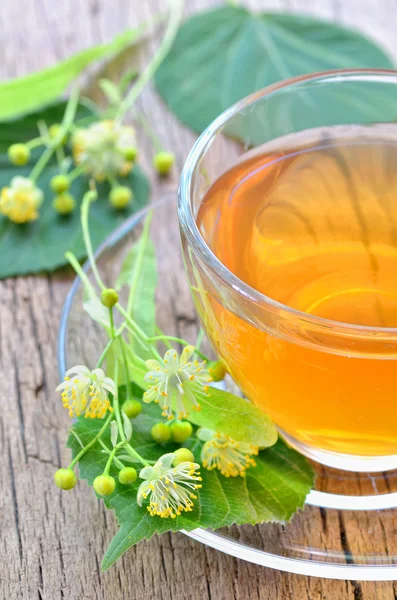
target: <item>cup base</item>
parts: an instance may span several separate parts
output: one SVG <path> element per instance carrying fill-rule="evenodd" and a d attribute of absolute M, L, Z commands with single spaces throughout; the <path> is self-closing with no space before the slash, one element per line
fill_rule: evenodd
<path fill-rule="evenodd" d="M 311 447 L 300 442 L 280 429 L 279 432 L 287 444 L 308 458 L 322 465 L 344 471 L 367 473 L 371 473 L 384 472 L 397 469 L 397 455 L 377 456 L 360 456 L 345 454 L 341 454 L 330 451 L 318 450 Z"/>

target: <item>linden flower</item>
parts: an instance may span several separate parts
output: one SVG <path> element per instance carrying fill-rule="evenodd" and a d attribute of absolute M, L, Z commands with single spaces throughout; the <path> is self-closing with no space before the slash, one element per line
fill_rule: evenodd
<path fill-rule="evenodd" d="M 43 192 L 37 187 L 33 181 L 28 178 L 17 176 L 12 179 L 9 187 L 2 188 L 0 198 L 0 212 L 6 216 L 12 221 L 16 223 L 25 223 L 37 219 L 39 215 L 38 210 L 43 200 Z"/>
<path fill-rule="evenodd" d="M 200 465 L 192 462 L 183 462 L 173 468 L 172 465 L 176 455 L 173 453 L 169 453 L 160 457 L 154 466 L 144 467 L 140 472 L 140 478 L 146 480 L 140 485 L 137 495 L 137 502 L 140 507 L 144 499 L 150 498 L 150 503 L 147 508 L 151 516 L 157 515 L 163 518 L 175 518 L 183 512 L 191 512 L 194 505 L 193 500 L 198 499 L 193 491 L 202 487 L 198 482 L 202 480 L 199 471 Z"/>
<path fill-rule="evenodd" d="M 125 159 L 124 153 L 128 149 L 136 146 L 136 140 L 135 131 L 131 126 L 117 125 L 111 120 L 104 120 L 96 122 L 85 128 L 78 129 L 74 134 L 72 138 L 72 149 L 75 165 L 84 164 L 87 173 L 99 181 L 103 181 L 108 176 L 114 177 L 127 175 L 132 168 L 133 163 Z"/>
<path fill-rule="evenodd" d="M 178 419 L 186 418 L 188 413 L 186 402 L 191 402 L 193 410 L 200 410 L 200 406 L 195 397 L 195 393 L 201 391 L 208 392 L 208 383 L 212 381 L 209 371 L 205 367 L 205 362 L 200 363 L 196 360 L 189 362 L 195 350 L 194 346 L 186 346 L 179 359 L 178 353 L 172 349 L 167 351 L 162 362 L 155 360 L 147 360 L 146 365 L 151 370 L 145 375 L 145 379 L 150 385 L 149 389 L 143 395 L 143 400 L 147 403 L 154 402 L 159 404 L 163 411 L 162 415 L 172 419 L 172 410 L 176 410 Z M 185 386 L 188 381 L 194 382 L 193 386 Z"/>
<path fill-rule="evenodd" d="M 212 432 L 209 430 L 204 430 L 207 434 L 205 438 L 207 440 L 202 449 L 201 458 L 203 466 L 208 470 L 218 469 L 224 477 L 229 477 L 244 476 L 246 469 L 252 466 L 257 466 L 251 455 L 258 455 L 259 448 L 250 444 L 239 442 L 224 434 L 217 432 Z M 200 429 L 197 436 L 201 437 L 205 436 L 200 435 Z"/>
<path fill-rule="evenodd" d="M 103 418 L 108 410 L 113 411 L 108 396 L 108 392 L 114 395 L 116 394 L 116 386 L 114 381 L 105 376 L 104 370 L 97 368 L 91 371 L 85 366 L 78 365 L 72 368 L 67 371 L 63 382 L 55 389 L 62 392 L 61 395 L 64 407 L 69 409 L 69 415 L 79 417 L 83 412 L 86 418 Z"/>

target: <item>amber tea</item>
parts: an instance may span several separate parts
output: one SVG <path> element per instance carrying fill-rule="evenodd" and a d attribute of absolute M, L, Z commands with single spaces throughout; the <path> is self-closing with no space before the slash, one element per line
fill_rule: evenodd
<path fill-rule="evenodd" d="M 221 176 L 211 187 L 203 200 L 197 219 L 200 230 L 208 245 L 223 264 L 243 281 L 270 298 L 308 315 L 347 324 L 383 328 L 397 327 L 397 129 L 394 125 L 334 127 L 291 135 L 258 149 Z M 266 410 L 281 429 L 299 442 L 318 449 L 362 456 L 397 455 L 397 417 L 396 366 L 397 350 L 390 346 L 384 356 L 358 353 L 347 339 L 337 351 L 288 339 L 255 327 L 209 298 L 205 316 L 207 333 L 237 382 L 249 398 Z"/>

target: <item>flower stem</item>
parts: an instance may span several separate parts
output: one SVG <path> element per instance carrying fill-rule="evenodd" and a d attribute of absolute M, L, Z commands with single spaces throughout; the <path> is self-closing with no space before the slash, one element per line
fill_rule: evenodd
<path fill-rule="evenodd" d="M 137 122 L 141 125 L 143 130 L 146 135 L 151 141 L 154 148 L 156 152 L 160 152 L 163 148 L 163 147 L 158 137 L 151 126 L 149 122 L 143 114 L 139 113 L 140 114 L 136 114 L 136 118 Z"/>
<path fill-rule="evenodd" d="M 118 303 L 116 307 L 124 318 L 127 324 L 131 329 L 133 333 L 145 343 L 152 353 L 156 358 L 162 360 L 160 355 L 155 348 L 150 346 L 148 343 L 149 338 L 144 332 L 129 315 L 125 309 Z"/>
<path fill-rule="evenodd" d="M 109 455 L 109 457 L 104 470 L 103 473 L 103 475 L 109 475 L 110 468 L 118 448 L 116 445 L 112 450 Z"/>
<path fill-rule="evenodd" d="M 172 336 L 163 335 L 159 335 L 157 336 L 151 337 L 147 339 L 148 344 L 149 343 L 153 343 L 157 341 L 172 341 L 186 346 L 191 345 L 190 343 L 180 338 Z M 209 361 L 208 357 L 206 357 L 196 346 L 195 348 L 195 352 L 204 360 Z"/>
<path fill-rule="evenodd" d="M 119 186 L 119 183 L 116 177 L 110 174 L 109 173 L 107 177 L 108 179 L 110 184 L 112 189 L 113 189 Z"/>
<path fill-rule="evenodd" d="M 113 405 L 114 413 L 116 420 L 119 432 L 120 437 L 123 442 L 127 442 L 126 437 L 124 432 L 124 428 L 122 423 L 120 409 L 119 404 L 118 381 L 118 370 L 119 366 L 117 358 L 115 362 L 114 373 L 114 381 L 116 385 L 116 392 L 113 399 Z"/>
<path fill-rule="evenodd" d="M 109 317 L 110 327 L 111 339 L 114 340 L 115 338 L 114 318 L 113 311 L 113 307 L 109 308 Z"/>
<path fill-rule="evenodd" d="M 183 13 L 184 4 L 184 0 L 170 0 L 170 16 L 166 30 L 161 44 L 149 63 L 146 68 L 138 78 L 135 84 L 129 93 L 124 99 L 119 108 L 116 118 L 116 122 L 120 124 L 126 113 L 133 105 L 145 86 L 150 80 L 168 53 L 176 36 Z"/>
<path fill-rule="evenodd" d="M 76 89 L 72 91 L 67 104 L 62 122 L 59 132 L 49 144 L 32 170 L 29 177 L 34 182 L 36 182 L 41 173 L 53 154 L 56 148 L 61 142 L 64 136 L 69 130 L 73 122 L 77 107 L 79 98 L 79 91 Z"/>
<path fill-rule="evenodd" d="M 38 137 L 33 139 L 29 141 L 25 144 L 29 149 L 33 149 L 44 144 L 45 142 L 44 138 L 41 136 Z"/>
<path fill-rule="evenodd" d="M 82 282 L 88 291 L 91 297 L 96 296 L 94 288 L 88 278 L 86 274 L 82 268 L 80 264 L 72 252 L 66 252 L 65 257 L 68 261 L 76 273 L 80 278 Z"/>
<path fill-rule="evenodd" d="M 85 169 L 85 164 L 83 163 L 78 166 L 68 174 L 69 181 L 70 183 L 73 181 L 82 174 L 84 173 Z"/>
<path fill-rule="evenodd" d="M 126 379 L 127 395 L 127 399 L 131 399 L 133 395 L 132 391 L 131 378 L 129 373 L 129 369 L 123 340 L 121 338 L 121 352 L 122 354 L 125 371 Z"/>
<path fill-rule="evenodd" d="M 86 192 L 83 198 L 81 209 L 81 224 L 82 226 L 84 243 L 86 248 L 88 257 L 91 267 L 94 276 L 98 285 L 103 291 L 106 287 L 102 281 L 97 268 L 94 256 L 89 230 L 88 220 L 90 204 L 97 199 L 97 191 L 91 190 Z"/>
<path fill-rule="evenodd" d="M 96 367 L 96 368 L 100 368 L 108 352 L 112 346 L 115 341 L 116 337 L 113 337 L 113 338 L 109 340 L 97 362 Z"/>
<path fill-rule="evenodd" d="M 113 457 L 113 461 L 118 468 L 120 469 L 124 468 L 124 464 L 115 456 Z M 108 454 L 112 453 L 111 452 L 106 445 L 100 438 L 98 441 L 98 442 L 107 453 Z"/>
<path fill-rule="evenodd" d="M 149 466 L 152 462 L 153 461 L 148 461 L 143 458 L 131 445 L 127 443 L 123 446 L 127 453 L 131 456 L 135 458 L 145 466 Z"/>
<path fill-rule="evenodd" d="M 93 445 L 100 439 L 107 428 L 113 416 L 111 412 L 106 419 L 103 425 L 100 430 L 96 435 L 75 457 L 70 464 L 68 468 L 73 469 L 76 464 Z"/>
<path fill-rule="evenodd" d="M 35 165 L 30 174 L 29 177 L 35 183 L 54 152 L 54 147 L 48 146 L 42 154 L 40 158 Z"/>

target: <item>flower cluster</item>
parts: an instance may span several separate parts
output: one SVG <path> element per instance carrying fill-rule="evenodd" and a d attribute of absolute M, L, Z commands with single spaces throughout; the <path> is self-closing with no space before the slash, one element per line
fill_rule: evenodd
<path fill-rule="evenodd" d="M 168 350 L 165 354 L 162 362 L 152 359 L 145 361 L 149 371 L 145 376 L 150 388 L 144 393 L 143 398 L 145 402 L 149 403 L 153 401 L 159 404 L 162 409 L 162 414 L 168 418 L 173 418 L 173 411 L 176 411 L 177 418 L 182 419 L 188 416 L 190 405 L 193 410 L 201 410 L 196 398 L 197 393 L 201 391 L 208 393 L 208 384 L 213 380 L 205 366 L 205 362 L 201 362 L 191 359 L 195 351 L 194 346 L 186 346 L 180 357 L 174 349 Z M 185 385 L 191 381 L 193 385 Z"/>
<path fill-rule="evenodd" d="M 259 454 L 259 448 L 247 443 L 239 442 L 224 434 L 219 432 L 213 432 L 209 430 L 198 431 L 198 437 L 206 439 L 201 454 L 202 465 L 208 470 L 218 469 L 224 477 L 229 477 L 244 476 L 246 469 L 252 466 L 256 466 L 255 460 L 251 457 Z"/>
<path fill-rule="evenodd" d="M 79 365 L 72 368 L 67 371 L 63 382 L 57 387 L 57 391 L 61 391 L 63 406 L 69 410 L 69 415 L 79 417 L 82 413 L 87 418 L 103 418 L 107 412 L 113 410 L 107 393 L 116 394 L 116 386 L 113 380 L 107 377 L 102 369 L 98 368 L 91 371 L 85 366 Z"/>
<path fill-rule="evenodd" d="M 147 508 L 151 516 L 159 516 L 163 518 L 175 518 L 185 512 L 191 512 L 194 504 L 193 502 L 197 497 L 194 491 L 202 487 L 200 483 L 201 479 L 199 471 L 200 465 L 193 462 L 183 462 L 172 467 L 176 457 L 175 453 L 169 453 L 160 457 L 154 466 L 149 466 L 142 469 L 140 473 L 140 478 L 145 480 L 140 486 L 138 491 L 137 498 L 138 505 L 142 506 L 143 500 L 150 499 L 149 505 Z"/>
<path fill-rule="evenodd" d="M 38 211 L 43 199 L 43 192 L 37 187 L 33 181 L 26 177 L 16 176 L 11 180 L 10 185 L 2 188 L 0 196 L 0 213 L 6 216 L 12 221 L 16 223 L 25 223 L 37 219 L 39 215 Z"/>
<path fill-rule="evenodd" d="M 131 170 L 134 162 L 125 157 L 133 156 L 136 145 L 136 137 L 134 128 L 130 126 L 120 125 L 111 120 L 103 120 L 94 123 L 84 128 L 79 128 L 73 135 L 71 140 L 73 157 L 76 165 L 83 165 L 84 171 L 98 181 L 102 181 L 109 177 L 126 176 Z"/>

